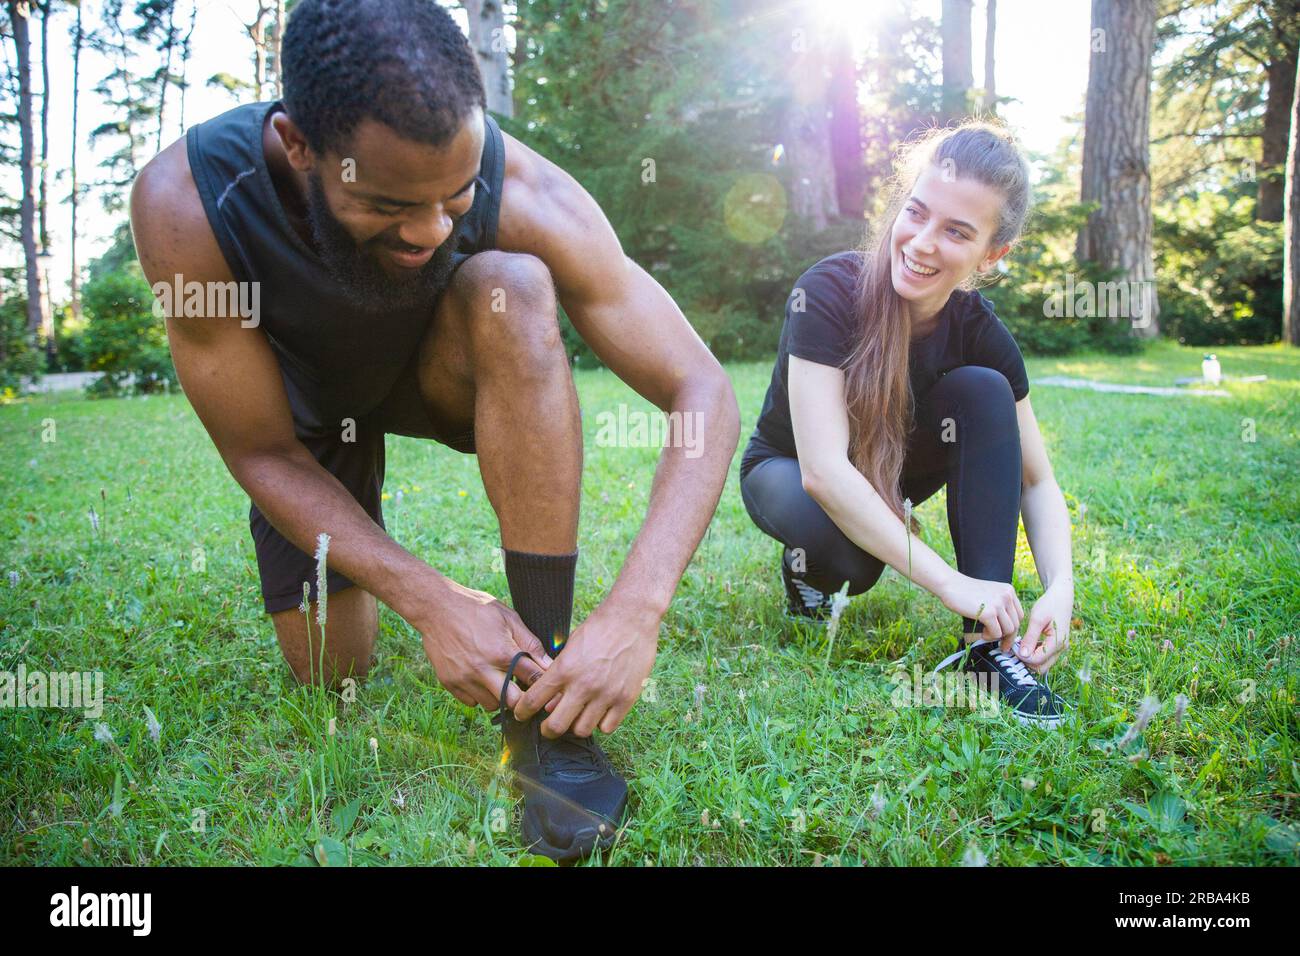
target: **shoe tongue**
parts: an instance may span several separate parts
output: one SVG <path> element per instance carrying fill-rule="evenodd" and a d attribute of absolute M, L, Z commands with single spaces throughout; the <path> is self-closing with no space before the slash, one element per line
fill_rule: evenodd
<path fill-rule="evenodd" d="M 543 772 L 571 781 L 583 781 L 599 775 L 601 768 L 593 741 L 568 733 L 555 740 L 541 737 L 539 743 L 539 756 Z"/>

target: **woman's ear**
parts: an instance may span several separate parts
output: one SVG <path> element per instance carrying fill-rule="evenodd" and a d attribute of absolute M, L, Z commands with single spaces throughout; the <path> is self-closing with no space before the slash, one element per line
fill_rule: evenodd
<path fill-rule="evenodd" d="M 1011 244 L 1007 243 L 996 249 L 990 248 L 989 252 L 979 265 L 977 270 L 981 273 L 986 273 L 1011 250 Z"/>

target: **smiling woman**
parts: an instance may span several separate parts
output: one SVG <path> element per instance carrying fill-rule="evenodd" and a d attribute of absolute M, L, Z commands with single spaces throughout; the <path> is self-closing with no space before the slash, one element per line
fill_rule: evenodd
<path fill-rule="evenodd" d="M 900 153 L 883 215 L 861 249 L 824 258 L 801 277 L 790 298 L 771 385 L 741 468 L 743 501 L 757 526 L 784 545 L 781 569 L 791 615 L 825 619 L 843 586 L 851 596 L 873 587 L 887 564 L 925 588 L 961 617 L 971 645 L 965 669 L 986 676 L 1018 719 L 1053 727 L 1065 717 L 1063 703 L 1029 671 L 1046 671 L 1063 648 L 1072 608 L 1068 512 L 1053 477 L 1027 396 L 1029 384 L 1020 350 L 989 304 L 971 286 L 1009 252 L 1027 217 L 1029 168 L 1015 140 L 1002 127 L 972 122 L 931 132 Z M 1033 606 L 1022 644 L 1016 640 L 1025 614 L 1011 583 L 1023 488 L 1026 527 L 1047 593 Z M 956 571 L 913 536 L 912 508 L 946 486 Z"/>

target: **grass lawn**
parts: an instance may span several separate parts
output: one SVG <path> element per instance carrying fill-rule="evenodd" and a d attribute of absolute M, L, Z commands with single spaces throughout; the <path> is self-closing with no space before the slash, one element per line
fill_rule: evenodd
<path fill-rule="evenodd" d="M 1032 386 L 1031 396 L 1073 518 L 1077 608 L 1070 655 L 1051 678 L 1076 711 L 1068 728 L 1052 734 L 955 707 L 895 707 L 893 674 L 931 668 L 954 647 L 958 619 L 893 572 L 848 607 L 835 640 L 783 618 L 777 544 L 755 529 L 742 507 L 734 465 L 721 505 L 665 620 L 651 688 L 605 747 L 633 786 L 629 821 L 606 864 L 744 864 L 1300 864 L 1296 638 L 1300 633 L 1300 349 L 1219 348 L 1226 375 L 1268 374 L 1265 384 L 1226 383 L 1231 398 L 1151 397 Z M 294 685 L 261 609 L 246 503 L 183 396 L 97 402 L 50 396 L 0 409 L 0 671 L 103 671 L 105 712 L 96 721 L 70 709 L 0 708 L 0 864 L 281 864 L 305 863 L 508 864 L 524 855 L 516 834 L 518 806 L 499 770 L 499 736 L 483 715 L 440 690 L 413 628 L 384 609 L 376 669 L 351 700 Z M 390 437 L 386 504 L 389 529 L 401 543 L 457 580 L 508 598 L 494 521 L 473 460 L 430 442 Z M 578 372 L 587 440 L 576 622 L 606 594 L 644 514 L 657 450 L 595 447 L 596 414 L 622 403 L 649 408 L 608 371 Z M 1057 374 L 1159 386 L 1199 372 L 1200 351 L 1159 342 L 1138 356 L 1030 360 L 1031 379 Z M 732 365 L 747 439 L 767 384 L 769 364 Z M 952 561 L 941 493 L 918 509 L 926 541 Z M 1015 578 L 1027 611 L 1040 588 L 1022 531 Z M 1159 712 L 1129 748 L 1114 749 L 1146 697 L 1159 699 Z M 97 721 L 112 729 L 113 743 L 95 738 Z M 161 725 L 153 740 L 145 707 Z"/>

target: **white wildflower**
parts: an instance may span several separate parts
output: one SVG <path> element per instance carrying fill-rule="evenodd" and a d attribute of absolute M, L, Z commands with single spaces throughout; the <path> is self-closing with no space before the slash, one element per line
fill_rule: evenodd
<path fill-rule="evenodd" d="M 317 622 L 323 635 L 325 629 L 327 614 L 327 558 L 330 536 L 323 532 L 318 535 L 318 543 L 316 551 L 317 595 Z"/>
<path fill-rule="evenodd" d="M 908 557 L 908 578 L 910 584 L 912 581 L 912 517 L 913 505 L 910 498 L 904 498 L 904 524 L 907 537 Z"/>
<path fill-rule="evenodd" d="M 831 595 L 831 615 L 827 630 L 827 637 L 828 643 L 827 658 L 829 659 L 842 615 L 849 603 L 846 593 L 850 582 L 846 581 L 838 591 Z"/>
<path fill-rule="evenodd" d="M 988 866 L 988 857 L 980 850 L 976 844 L 972 842 L 967 847 L 963 855 L 961 865 L 964 867 L 984 867 Z"/>
<path fill-rule="evenodd" d="M 146 717 L 146 724 L 149 736 L 155 742 L 160 741 L 161 726 L 155 715 L 150 708 L 146 705 L 144 709 Z"/>
<path fill-rule="evenodd" d="M 1159 700 L 1153 696 L 1147 696 L 1141 701 L 1137 715 L 1133 723 L 1119 741 L 1118 746 L 1122 749 L 1130 744 L 1142 733 L 1159 710 L 1160 706 Z"/>

